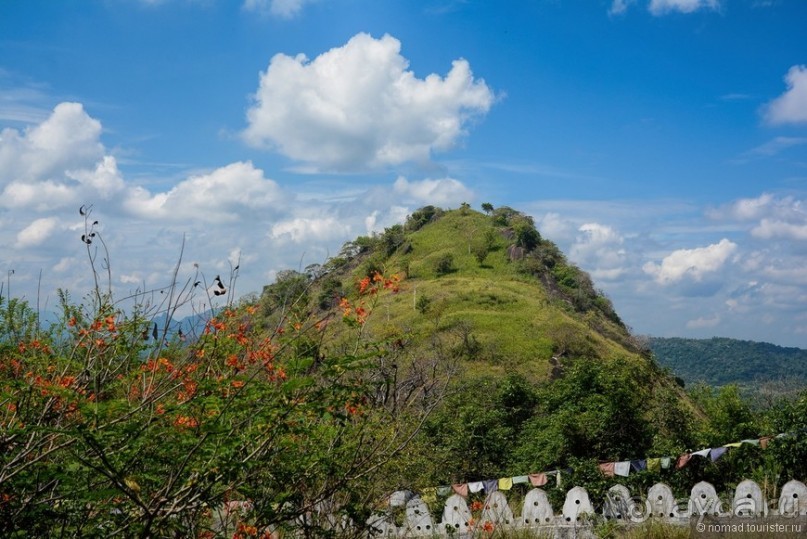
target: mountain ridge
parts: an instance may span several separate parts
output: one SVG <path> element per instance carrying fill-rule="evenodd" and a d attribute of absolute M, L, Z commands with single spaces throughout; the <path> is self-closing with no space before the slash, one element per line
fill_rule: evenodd
<path fill-rule="evenodd" d="M 706 339 L 668 338 L 645 336 L 644 339 L 660 364 L 668 368 L 688 385 L 703 382 L 712 386 L 735 384 L 748 390 L 759 389 L 761 384 L 780 384 L 783 393 L 807 386 L 807 350 L 795 347 L 786 347 L 765 342 L 719 337 Z"/>

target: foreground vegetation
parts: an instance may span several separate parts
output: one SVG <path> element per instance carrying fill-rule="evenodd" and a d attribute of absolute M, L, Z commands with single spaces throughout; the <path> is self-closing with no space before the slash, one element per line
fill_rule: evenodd
<path fill-rule="evenodd" d="M 300 272 L 285 271 L 257 297 L 237 303 L 225 299 L 238 270 L 204 290 L 204 275 L 179 276 L 179 266 L 165 290 L 133 295 L 126 310 L 112 292 L 107 253 L 88 216 L 83 240 L 96 286 L 82 303 L 62 291 L 59 321 L 45 328 L 27 303 L 0 295 L 0 535 L 7 537 L 251 537 L 294 526 L 311 537 L 344 536 L 338 522 L 364 523 L 374 511 L 384 510 L 384 495 L 401 488 L 419 492 L 439 485 L 564 469 L 564 485 L 545 487 L 553 507 L 560 508 L 568 486 L 585 485 L 597 507 L 616 480 L 601 474 L 598 462 L 666 456 L 780 432 L 799 435 L 772 441 L 767 450 L 744 444 L 716 462 L 696 458 L 683 470 L 642 471 L 618 480 L 637 493 L 662 480 L 684 495 L 696 481 L 708 480 L 724 491 L 745 478 L 757 479 L 771 499 L 789 478 L 807 478 L 807 394 L 771 403 L 764 411 L 749 407 L 735 387 L 698 387 L 687 393 L 626 328 L 607 299 L 580 270 L 536 230 L 530 218 L 509 208 L 486 208 L 485 216 L 465 206 L 452 212 L 426 206 L 382 234 L 349 242 L 338 256 Z M 174 317 L 200 294 L 208 306 L 218 297 L 221 307 L 197 313 L 198 331 L 179 330 Z M 314 517 L 324 507 L 337 522 Z"/>

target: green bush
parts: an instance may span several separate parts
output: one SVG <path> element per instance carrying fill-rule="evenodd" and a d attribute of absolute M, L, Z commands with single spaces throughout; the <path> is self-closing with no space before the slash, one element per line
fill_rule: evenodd
<path fill-rule="evenodd" d="M 441 255 L 434 261 L 433 266 L 434 271 L 438 276 L 442 276 L 450 273 L 455 271 L 454 260 L 454 256 L 450 253 L 445 253 Z"/>

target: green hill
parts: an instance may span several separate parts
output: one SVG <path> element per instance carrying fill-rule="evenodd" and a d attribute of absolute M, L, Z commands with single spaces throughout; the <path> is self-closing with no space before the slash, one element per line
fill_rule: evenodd
<path fill-rule="evenodd" d="M 655 363 L 618 317 L 609 300 L 596 290 L 589 276 L 567 260 L 555 244 L 541 237 L 531 218 L 505 206 L 483 214 L 465 207 L 447 212 L 429 205 L 411 214 L 404 225 L 396 225 L 373 237 L 361 237 L 345 244 L 339 255 L 302 272 L 287 271 L 263 291 L 260 301 L 265 326 L 272 327 L 285 318 L 339 315 L 341 298 L 374 309 L 362 331 L 374 344 L 373 350 L 361 349 L 375 358 L 381 376 L 396 376 L 403 399 L 429 390 L 430 380 L 450 380 L 449 389 L 397 472 L 417 483 L 493 474 L 516 473 L 568 465 L 572 460 L 634 458 L 652 451 L 673 452 L 691 446 L 704 418 L 673 378 Z M 401 276 L 398 293 L 366 298 L 359 296 L 360 281 L 377 274 Z M 348 328 L 329 342 L 310 342 L 311 354 L 324 357 L 331 351 L 352 352 L 356 335 Z"/>
<path fill-rule="evenodd" d="M 667 367 L 689 385 L 700 382 L 713 386 L 735 384 L 748 391 L 757 393 L 761 390 L 785 393 L 807 387 L 807 350 L 797 348 L 783 347 L 768 343 L 724 338 L 696 339 L 647 337 L 647 342 L 659 363 Z"/>

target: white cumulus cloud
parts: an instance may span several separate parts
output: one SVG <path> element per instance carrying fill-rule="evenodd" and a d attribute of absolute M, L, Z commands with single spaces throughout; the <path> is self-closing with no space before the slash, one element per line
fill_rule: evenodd
<path fill-rule="evenodd" d="M 494 94 L 483 81 L 474 79 L 467 60 L 455 60 L 445 78 L 433 73 L 420 80 L 408 68 L 408 61 L 400 54 L 401 42 L 387 34 L 378 40 L 361 32 L 349 40 L 344 46 L 332 49 L 311 61 L 302 55 L 291 57 L 281 53 L 273 57 L 266 72 L 262 73 L 254 104 L 247 112 L 248 125 L 242 134 L 246 142 L 253 146 L 273 148 L 286 156 L 320 170 L 348 170 L 373 168 L 413 161 L 425 163 L 433 152 L 452 148 L 464 134 L 469 120 L 488 111 L 494 100 Z"/>
<path fill-rule="evenodd" d="M 699 282 L 706 276 L 720 270 L 727 262 L 737 249 L 737 244 L 725 238 L 716 243 L 705 247 L 690 249 L 679 249 L 664 257 L 660 265 L 650 261 L 643 266 L 643 270 L 654 278 L 657 283 L 664 285 L 675 283 L 685 279 L 689 279 Z"/>
<path fill-rule="evenodd" d="M 807 122 L 807 65 L 793 65 L 784 78 L 788 89 L 780 96 L 771 101 L 766 107 L 764 111 L 765 120 L 771 124 L 803 123 Z"/>
<path fill-rule="evenodd" d="M 707 214 L 713 219 L 718 220 L 727 218 L 742 222 L 757 222 L 750 231 L 753 237 L 764 239 L 780 239 L 802 241 L 807 240 L 807 208 L 801 199 L 790 196 L 776 196 L 770 193 L 763 193 L 759 197 L 740 199 L 724 207 L 712 210 Z"/>
<path fill-rule="evenodd" d="M 625 271 L 625 265 L 627 253 L 623 246 L 624 238 L 612 227 L 597 223 L 585 223 L 578 228 L 579 233 L 568 254 L 572 260 L 582 267 L 587 268 L 595 279 L 611 280 L 619 278 Z"/>
<path fill-rule="evenodd" d="M 237 162 L 217 169 L 208 174 L 194 176 L 182 181 L 167 192 L 152 194 L 142 188 L 136 188 L 124 204 L 126 209 L 141 217 L 181 220 L 193 219 L 209 222 L 234 222 L 244 217 L 244 212 L 280 208 L 283 200 L 280 188 L 274 181 L 264 177 L 262 170 L 255 168 L 251 162 Z"/>
<path fill-rule="evenodd" d="M 403 177 L 398 177 L 393 186 L 394 192 L 399 196 L 411 199 L 416 203 L 429 204 L 440 206 L 455 206 L 463 202 L 470 202 L 474 197 L 474 193 L 461 182 L 453 178 L 427 179 L 416 181 L 409 181 Z"/>
<path fill-rule="evenodd" d="M 103 154 L 103 147 L 100 142 L 101 123 L 87 115 L 80 103 L 61 103 L 55 107 L 52 113 L 44 122 L 21 131 L 7 127 L 0 132 L 0 183 L 5 183 L 12 179 L 22 182 L 31 182 L 63 175 L 64 171 L 82 167 L 101 158 Z"/>
<path fill-rule="evenodd" d="M 1 205 L 7 208 L 30 208 L 42 212 L 74 204 L 83 198 L 108 200 L 125 188 L 114 157 L 104 154 L 104 148 L 100 141 L 102 129 L 99 121 L 90 117 L 80 103 L 62 103 L 56 106 L 48 118 L 21 131 L 9 128 L 0 131 L 0 171 Z"/>

